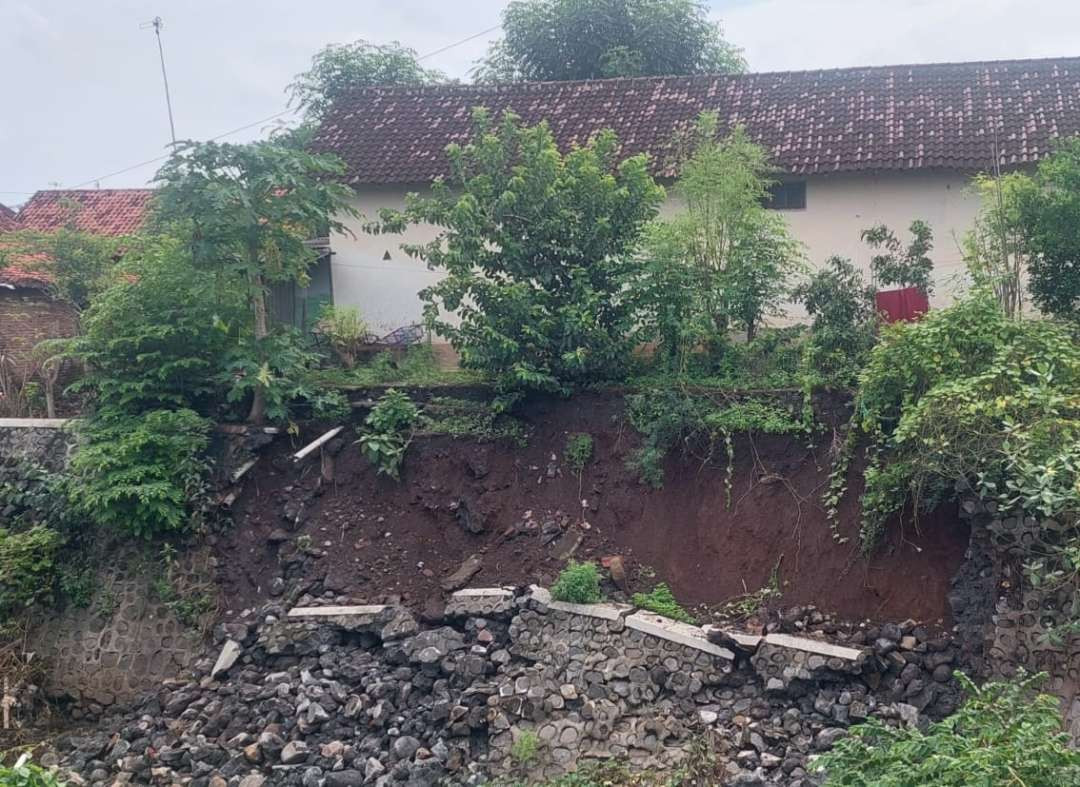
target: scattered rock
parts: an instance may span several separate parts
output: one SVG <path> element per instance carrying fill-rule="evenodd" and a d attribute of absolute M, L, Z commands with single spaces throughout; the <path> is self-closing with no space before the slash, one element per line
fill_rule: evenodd
<path fill-rule="evenodd" d="M 474 554 L 466 558 L 455 572 L 442 580 L 441 585 L 445 591 L 450 592 L 463 588 L 482 568 L 483 564 L 481 556 Z"/>

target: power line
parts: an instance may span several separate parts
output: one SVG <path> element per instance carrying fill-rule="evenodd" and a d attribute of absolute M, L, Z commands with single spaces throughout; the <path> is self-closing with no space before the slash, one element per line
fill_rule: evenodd
<path fill-rule="evenodd" d="M 104 175 L 93 178 L 71 187 L 75 189 L 83 187 L 167 159 L 170 154 L 164 154 Z M 499 29 L 502 25 L 496 25 L 433 51 L 417 57 L 417 61 L 425 60 Z M 291 113 L 296 111 L 290 108 L 270 116 L 236 128 L 213 137 L 208 141 L 216 141 Z M 4 192 L 8 193 L 34 193 L 32 192 Z M 171 108 L 170 104 L 170 124 L 172 123 Z M 172 139 L 175 145 L 175 132 Z M 166 94 L 168 89 L 166 79 Z M 160 19 L 156 17 L 155 22 Z"/>

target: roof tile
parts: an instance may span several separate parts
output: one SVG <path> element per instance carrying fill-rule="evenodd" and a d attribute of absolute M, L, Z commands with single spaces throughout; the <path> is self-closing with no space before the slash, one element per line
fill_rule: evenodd
<path fill-rule="evenodd" d="M 46 190 L 36 192 L 18 213 L 17 220 L 21 228 L 47 232 L 71 225 L 77 230 L 95 234 L 117 236 L 133 234 L 140 228 L 148 213 L 150 201 L 154 194 L 154 189 L 96 189 L 92 190 Z"/>
<path fill-rule="evenodd" d="M 769 150 L 780 169 L 797 174 L 896 169 L 990 169 L 996 143 L 1002 165 L 1032 162 L 1049 151 L 1053 138 L 1080 133 L 1080 59 L 1073 58 L 873 67 L 734 75 L 630 78 L 592 81 L 410 87 L 360 88 L 334 106 L 315 138 L 314 149 L 339 154 L 347 165 L 347 180 L 352 183 L 422 183 L 449 172 L 444 150 L 449 142 L 469 139 L 471 109 L 482 104 L 495 114 L 511 108 L 531 125 L 546 119 L 562 149 L 582 143 L 603 127 L 617 132 L 624 155 L 648 152 L 656 176 L 674 175 L 673 137 L 705 110 L 717 111 L 722 123 L 745 126 L 750 136 Z"/>

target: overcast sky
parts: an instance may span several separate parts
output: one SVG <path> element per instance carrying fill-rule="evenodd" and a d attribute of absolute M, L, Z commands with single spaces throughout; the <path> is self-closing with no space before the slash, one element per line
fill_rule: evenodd
<path fill-rule="evenodd" d="M 285 110 L 284 87 L 322 45 L 362 38 L 377 42 L 400 40 L 424 55 L 497 25 L 504 2 L 495 0 L 93 0 L 0 0 L 0 202 L 18 204 L 39 188 L 140 186 L 154 175 L 155 163 L 110 177 L 103 176 L 163 154 L 170 135 L 153 32 L 139 27 L 157 14 L 165 19 L 164 42 L 178 138 L 209 138 Z M 1076 0 L 713 0 L 709 5 L 730 41 L 743 48 L 752 70 L 759 71 L 908 63 L 1080 55 L 1080 2 Z M 496 30 L 426 59 L 425 64 L 461 79 L 486 49 Z M 266 133 L 265 123 L 227 137 L 238 142 Z"/>

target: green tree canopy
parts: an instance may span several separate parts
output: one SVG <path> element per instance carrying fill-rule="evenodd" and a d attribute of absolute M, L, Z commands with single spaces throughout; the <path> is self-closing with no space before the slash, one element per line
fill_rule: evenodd
<path fill-rule="evenodd" d="M 655 215 L 664 193 L 649 174 L 643 154 L 619 161 L 617 140 L 611 131 L 601 132 L 588 144 L 561 155 L 547 124 L 524 128 L 514 114 L 507 112 L 496 126 L 484 110 L 476 110 L 474 139 L 466 146 L 450 145 L 451 178 L 434 182 L 431 197 L 409 195 L 404 212 L 384 211 L 377 230 L 399 232 L 411 223 L 428 223 L 442 230 L 431 243 L 402 246 L 408 253 L 447 275 L 421 293 L 429 322 L 455 346 L 464 367 L 488 370 L 509 386 L 553 389 L 578 380 L 593 380 L 618 373 L 629 356 L 634 314 L 623 287 L 634 265 L 634 249 L 644 225 Z M 461 323 L 446 321 L 447 314 L 456 314 Z"/>
<path fill-rule="evenodd" d="M 706 4 L 692 0 L 512 0 L 502 14 L 504 38 L 493 44 L 486 58 L 479 62 L 472 75 L 479 81 L 572 80 L 614 77 L 739 72 L 746 68 L 740 51 L 724 40 L 720 26 L 708 18 Z"/>
<path fill-rule="evenodd" d="M 311 68 L 295 77 L 287 88 L 291 104 L 303 112 L 308 122 L 320 122 L 336 99 L 358 87 L 378 85 L 420 85 L 446 81 L 446 76 L 436 70 L 424 68 L 419 64 L 416 51 L 395 41 L 384 45 L 358 40 L 352 43 L 327 45 L 313 56 Z"/>
<path fill-rule="evenodd" d="M 312 154 L 263 141 L 244 145 L 187 142 L 179 146 L 157 175 L 160 190 L 156 222 L 168 225 L 189 247 L 193 264 L 244 288 L 250 307 L 254 364 L 245 364 L 257 370 L 249 419 L 259 423 L 266 413 L 266 389 L 272 373 L 269 355 L 270 327 L 266 302 L 267 286 L 277 282 L 306 282 L 310 265 L 317 259 L 317 253 L 304 242 L 314 237 L 344 229 L 341 218 L 356 213 L 349 201 L 351 190 L 333 179 L 344 171 L 337 157 Z"/>
<path fill-rule="evenodd" d="M 1080 137 L 1074 137 L 1061 143 L 1053 154 L 1039 163 L 1034 179 L 1034 188 L 1025 189 L 1020 196 L 1020 215 L 1026 236 L 1026 250 L 1030 253 L 1029 268 L 1030 280 L 1029 287 L 1034 303 L 1044 312 L 1068 319 L 1080 319 L 1080 234 L 1077 230 L 1080 225 Z"/>

